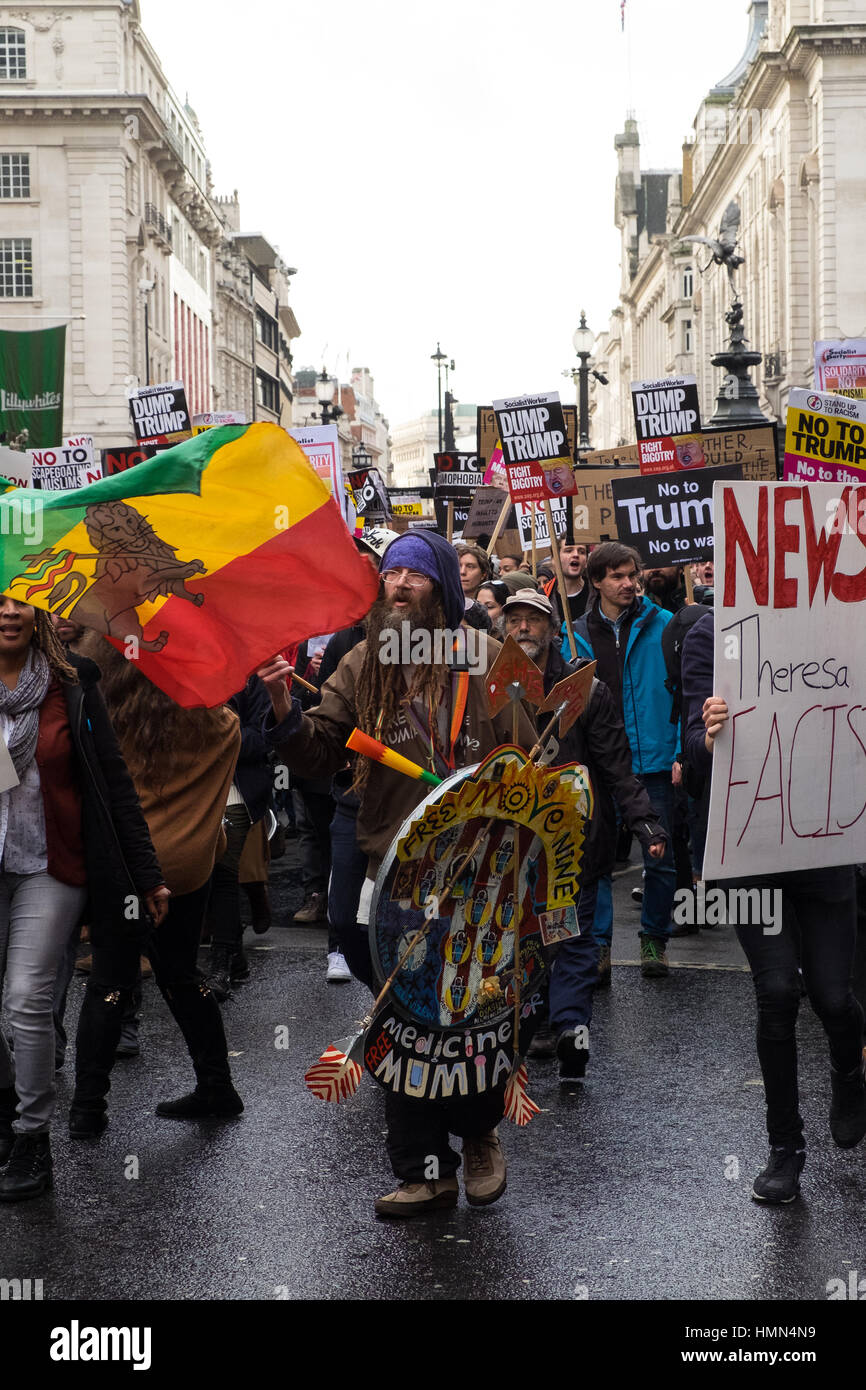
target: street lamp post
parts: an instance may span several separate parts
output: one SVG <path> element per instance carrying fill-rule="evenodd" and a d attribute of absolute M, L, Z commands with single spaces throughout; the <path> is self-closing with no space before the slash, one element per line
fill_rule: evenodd
<path fill-rule="evenodd" d="M 585 311 L 581 311 L 580 322 L 573 336 L 573 346 L 580 360 L 580 366 L 577 372 L 579 391 L 579 448 L 586 450 L 590 448 L 589 427 L 589 370 L 588 363 L 594 341 L 594 335 L 587 325 Z"/>
<path fill-rule="evenodd" d="M 435 361 L 437 365 L 438 393 L 438 438 L 439 452 L 443 453 L 443 425 L 442 402 L 442 364 L 447 361 L 447 355 L 442 353 L 438 340 L 436 353 L 431 355 L 431 360 Z"/>
<path fill-rule="evenodd" d="M 366 448 L 363 442 L 359 442 L 354 447 L 352 451 L 352 463 L 353 471 L 365 470 L 371 467 L 373 461 L 372 456 Z"/>
<path fill-rule="evenodd" d="M 317 397 L 321 410 L 321 422 L 325 425 L 337 420 L 343 411 L 341 406 L 333 404 L 335 385 L 334 378 L 329 377 L 323 365 L 321 373 L 317 376 Z"/>

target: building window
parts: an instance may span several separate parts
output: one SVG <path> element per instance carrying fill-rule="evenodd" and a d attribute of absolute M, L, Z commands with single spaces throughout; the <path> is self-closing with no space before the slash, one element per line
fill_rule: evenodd
<path fill-rule="evenodd" d="M 691 354 L 693 350 L 693 344 L 692 319 L 685 319 L 683 322 L 683 350 L 684 354 Z"/>
<path fill-rule="evenodd" d="M 694 290 L 694 274 L 692 266 L 686 266 L 683 271 L 682 288 L 682 297 L 686 299 L 692 298 Z"/>
<path fill-rule="evenodd" d="M 33 296 L 33 279 L 32 240 L 28 238 L 0 239 L 0 298 L 29 298 Z"/>
<path fill-rule="evenodd" d="M 30 158 L 28 154 L 1 154 L 0 159 L 0 198 L 5 199 L 30 198 Z"/>
<path fill-rule="evenodd" d="M 277 349 L 277 327 L 275 321 L 261 310 L 256 310 L 256 335 L 266 348 L 275 353 Z"/>
<path fill-rule="evenodd" d="M 25 31 L 16 28 L 4 27 L 0 29 L 0 80 L 19 80 L 27 78 Z"/>
<path fill-rule="evenodd" d="M 258 404 L 278 415 L 280 408 L 279 389 L 279 383 L 260 369 L 256 371 L 256 396 Z"/>

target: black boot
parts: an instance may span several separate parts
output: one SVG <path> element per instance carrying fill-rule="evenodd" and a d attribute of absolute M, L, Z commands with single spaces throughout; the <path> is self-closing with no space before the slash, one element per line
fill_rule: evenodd
<path fill-rule="evenodd" d="M 264 934 L 270 929 L 272 922 L 272 917 L 267 883 L 261 882 L 242 884 L 249 902 L 252 914 L 252 928 L 255 934 Z"/>
<path fill-rule="evenodd" d="M 831 1066 L 832 1098 L 829 1117 L 832 1137 L 838 1146 L 846 1149 L 855 1147 L 866 1133 L 866 1086 L 860 1064 L 845 1076 Z"/>
<path fill-rule="evenodd" d="M 11 1157 L 0 1179 L 0 1201 L 13 1201 L 24 1200 L 42 1195 L 52 1184 L 52 1161 L 48 1134 L 32 1135 L 15 1135 Z"/>
<path fill-rule="evenodd" d="M 0 1166 L 4 1166 L 10 1156 L 16 1137 L 12 1127 L 13 1122 L 17 1114 L 17 1095 L 14 1087 L 0 1088 Z"/>
<path fill-rule="evenodd" d="M 185 1039 L 194 1068 L 196 1079 L 196 1091 L 177 1102 L 164 1102 L 157 1109 L 157 1113 L 182 1118 L 206 1114 L 215 1115 L 238 1114 L 244 1108 L 233 1087 L 221 1011 L 212 992 L 205 983 L 186 981 L 164 988 L 164 997 Z"/>
<path fill-rule="evenodd" d="M 131 999 L 131 991 L 106 990 L 91 978 L 88 983 L 80 1014 L 76 1042 L 75 1090 L 71 1104 L 70 1123 L 73 1115 L 85 1112 L 92 1116 L 104 1117 L 106 1110 L 106 1097 L 110 1089 L 110 1076 L 122 1030 L 124 1013 Z"/>
<path fill-rule="evenodd" d="M 156 1113 L 163 1117 L 184 1119 L 189 1118 L 210 1118 L 235 1116 L 243 1112 L 243 1103 L 232 1085 L 230 1083 L 219 1087 L 205 1087 L 197 1084 L 195 1091 L 175 1101 L 161 1102 L 156 1106 Z"/>
<path fill-rule="evenodd" d="M 224 1004 L 231 994 L 231 965 L 234 952 L 232 948 L 227 946 L 214 944 L 211 949 L 210 967 L 207 976 L 207 986 L 217 1001 Z"/>
<path fill-rule="evenodd" d="M 231 956 L 230 973 L 230 978 L 232 984 L 249 980 L 250 976 L 250 972 L 249 961 L 242 946 Z"/>

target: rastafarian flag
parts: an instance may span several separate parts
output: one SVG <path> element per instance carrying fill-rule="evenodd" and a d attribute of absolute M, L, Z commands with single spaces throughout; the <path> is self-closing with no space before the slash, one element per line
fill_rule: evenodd
<path fill-rule="evenodd" d="M 377 579 L 352 542 L 338 508 L 298 445 L 275 423 L 215 428 L 126 471 L 77 490 L 56 492 L 12 488 L 0 494 L 0 589 L 6 595 L 103 632 L 156 685 L 183 706 L 215 706 L 243 687 L 250 672 L 282 648 L 318 633 L 335 631 L 362 618 L 377 595 Z"/>

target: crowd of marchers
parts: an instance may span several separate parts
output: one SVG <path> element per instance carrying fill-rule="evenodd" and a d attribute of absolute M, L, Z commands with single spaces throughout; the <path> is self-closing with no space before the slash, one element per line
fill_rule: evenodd
<path fill-rule="evenodd" d="M 537 1065 L 557 1065 L 564 1086 L 580 1085 L 590 1064 L 593 991 L 612 987 L 613 871 L 636 840 L 644 863 L 637 903 L 640 971 L 649 982 L 667 977 L 669 938 L 701 929 L 695 914 L 674 925 L 674 895 L 696 892 L 702 873 L 713 749 L 729 713 L 713 689 L 713 565 L 651 568 L 627 545 L 559 543 L 561 583 L 549 559 L 534 572 L 522 555 L 497 557 L 426 530 L 397 535 L 379 526 L 355 541 L 379 575 L 378 596 L 363 622 L 277 653 L 223 707 L 180 708 L 100 635 L 9 598 L 0 599 L 0 728 L 5 746 L 0 797 L 0 1201 L 39 1198 L 52 1184 L 51 1134 L 58 1070 L 66 1064 L 65 1002 L 75 970 L 87 976 L 74 1044 L 74 1089 L 67 1121 L 72 1139 L 96 1142 L 107 1127 L 111 1073 L 119 1058 L 139 1057 L 143 977 L 153 976 L 190 1055 L 195 1087 L 155 1108 L 168 1121 L 218 1121 L 244 1112 L 231 1075 L 222 1006 L 249 978 L 241 894 L 248 899 L 253 933 L 320 924 L 326 979 L 377 988 L 367 926 L 372 883 L 394 837 L 427 788 L 381 763 L 347 753 L 346 740 L 356 727 L 442 778 L 514 740 L 511 710 L 491 716 L 484 677 L 509 635 L 542 673 L 545 692 L 589 662 L 597 663 L 584 710 L 561 741 L 556 761 L 586 767 L 594 798 L 582 859 L 577 934 L 558 946 L 549 972 L 545 1008 L 525 1046 Z M 796 1017 L 804 991 L 824 1026 L 829 1050 L 829 1128 L 838 1146 L 853 1149 L 866 1133 L 864 1069 L 864 879 L 853 866 L 744 879 L 739 886 L 778 889 L 783 903 L 781 929 L 767 934 L 757 922 L 736 926 L 756 991 L 758 1053 L 765 1089 L 770 1154 L 752 1189 L 756 1200 L 779 1203 L 795 1199 L 806 1155 L 797 1084 Z M 470 1205 L 489 1205 L 505 1192 L 508 1172 L 498 1128 L 505 1109 L 504 1083 L 480 1096 L 429 1102 L 386 1091 L 387 1151 L 398 1186 L 374 1202 L 378 1216 L 402 1219 L 457 1204 L 459 1169 Z M 415 634 L 474 628 L 483 660 L 469 675 L 455 719 L 456 686 L 447 659 L 407 665 L 382 660 L 383 639 L 407 628 Z M 267 876 L 290 835 L 296 838 L 305 901 L 289 919 L 271 911 Z M 527 749 L 537 735 L 529 705 L 520 706 L 517 734 Z"/>

